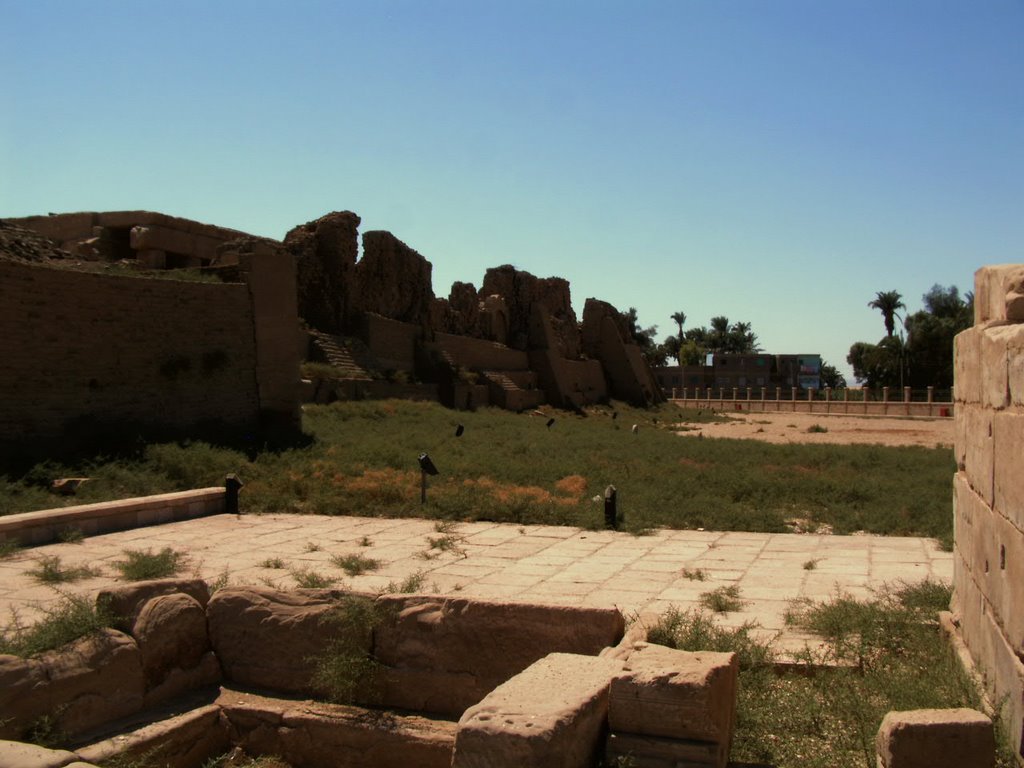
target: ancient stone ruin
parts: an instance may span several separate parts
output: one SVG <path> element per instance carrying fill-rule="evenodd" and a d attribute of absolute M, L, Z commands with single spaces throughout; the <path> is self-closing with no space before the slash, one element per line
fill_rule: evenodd
<path fill-rule="evenodd" d="M 586 768 L 627 755 L 642 765 L 726 766 L 734 727 L 738 666 L 734 653 L 686 653 L 647 643 L 641 626 L 628 631 L 619 610 L 506 603 L 418 594 L 357 595 L 326 590 L 279 591 L 238 586 L 211 592 L 203 581 L 164 580 L 138 583 L 98 594 L 96 602 L 117 617 L 116 626 L 34 658 L 0 657 L 0 739 L 0 764 L 65 766 L 144 759 L 174 768 L 193 768 L 236 747 L 253 756 L 274 755 L 293 766 L 327 767 L 516 768 L 546 765 Z M 52 752 L 17 741 L 38 727 L 44 721 L 61 748 Z M 374 659 L 370 673 L 344 677 L 354 662 Z M 339 693 L 337 678 L 344 678 L 346 704 L 327 703 Z"/>
<path fill-rule="evenodd" d="M 295 423 L 300 397 L 321 402 L 342 398 L 395 396 L 437 399 L 458 409 L 489 404 L 520 411 L 546 403 L 566 409 L 615 398 L 646 405 L 664 398 L 622 315 L 609 304 L 588 298 L 581 323 L 573 310 L 568 280 L 539 277 L 506 265 L 486 270 L 480 289 L 469 283 L 454 283 L 446 299 L 434 295 L 431 262 L 389 232 L 372 230 L 359 236 L 360 217 L 350 212 L 332 213 L 292 229 L 281 243 L 212 225 L 145 211 L 60 214 L 6 220 L 0 230 L 1 352 L 9 369 L 11 385 L 0 392 L 0 430 L 10 440 L 61 434 L 71 425 L 87 430 L 102 420 L 187 429 L 216 418 L 247 428 L 276 414 Z M 299 360 L 327 363 L 299 390 Z M 187 269 L 205 282 L 154 279 L 174 276 Z"/>

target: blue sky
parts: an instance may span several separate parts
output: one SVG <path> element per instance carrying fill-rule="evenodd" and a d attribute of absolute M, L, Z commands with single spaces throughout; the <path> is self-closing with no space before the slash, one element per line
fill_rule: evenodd
<path fill-rule="evenodd" d="M 504 264 L 569 279 L 577 312 L 591 295 L 638 310 L 642 323 L 673 333 L 672 312 L 684 310 L 691 324 L 706 325 L 714 314 L 750 322 L 769 353 L 820 352 L 843 371 L 849 344 L 884 334 L 880 315 L 866 306 L 878 290 L 899 290 L 913 311 L 934 282 L 971 290 L 974 269 L 986 264 L 1024 261 L 1024 0 L 949 2 L 939 0 L 723 0 L 659 2 L 429 0 L 358 2 L 0 0 L 0 217 L 73 210 L 152 209 L 279 238 L 290 228 L 332 210 L 355 210 L 365 230 L 387 228 L 434 263 L 434 293 L 446 296 L 452 280 L 480 282 L 486 267 Z"/>

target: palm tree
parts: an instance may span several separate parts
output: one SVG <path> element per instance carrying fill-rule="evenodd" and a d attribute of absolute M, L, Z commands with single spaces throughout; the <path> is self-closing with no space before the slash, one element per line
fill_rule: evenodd
<path fill-rule="evenodd" d="M 883 315 L 887 336 L 892 338 L 895 328 L 894 318 L 897 314 L 897 309 L 906 309 L 906 305 L 902 301 L 902 295 L 897 291 L 887 291 L 885 292 L 877 292 L 875 299 L 868 303 L 869 307 L 878 309 Z"/>
<path fill-rule="evenodd" d="M 686 314 L 682 311 L 677 311 L 670 316 L 672 320 L 677 323 L 679 332 L 678 337 L 681 340 L 683 336 L 683 326 L 687 318 Z"/>
<path fill-rule="evenodd" d="M 709 342 L 713 351 L 727 351 L 728 347 L 729 334 L 730 324 L 728 318 L 724 316 L 711 317 L 710 325 Z"/>

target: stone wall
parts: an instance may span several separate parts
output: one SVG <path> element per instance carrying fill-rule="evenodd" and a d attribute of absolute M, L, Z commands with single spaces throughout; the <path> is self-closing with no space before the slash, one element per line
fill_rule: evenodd
<path fill-rule="evenodd" d="M 68 448 L 77 438 L 86 444 L 109 429 L 185 430 L 207 422 L 247 427 L 253 427 L 264 410 L 294 420 L 298 412 L 298 326 L 293 303 L 288 307 L 287 264 L 267 255 L 250 255 L 246 272 L 250 284 L 200 283 L 96 274 L 0 260 L 0 356 L 5 370 L 0 380 L 0 455 L 23 455 L 36 446 L 43 450 L 59 441 Z"/>
<path fill-rule="evenodd" d="M 993 701 L 1003 709 L 1004 722 L 1020 761 L 1024 764 L 1024 610 L 1024 472 L 1020 471 L 1024 449 L 1024 264 L 982 268 L 975 274 L 975 325 L 955 338 L 955 451 L 957 470 L 954 480 L 955 542 L 953 607 L 963 639 L 981 672 Z"/>

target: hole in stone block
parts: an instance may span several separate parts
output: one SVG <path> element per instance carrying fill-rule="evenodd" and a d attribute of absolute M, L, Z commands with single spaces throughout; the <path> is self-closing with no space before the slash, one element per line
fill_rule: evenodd
<path fill-rule="evenodd" d="M 1000 570 L 1005 570 L 1006 564 L 1005 545 L 1000 545 Z"/>
<path fill-rule="evenodd" d="M 989 566 L 989 562 L 986 558 L 984 566 L 984 572 L 987 574 L 990 570 Z"/>

